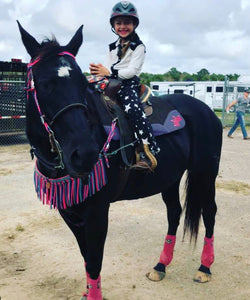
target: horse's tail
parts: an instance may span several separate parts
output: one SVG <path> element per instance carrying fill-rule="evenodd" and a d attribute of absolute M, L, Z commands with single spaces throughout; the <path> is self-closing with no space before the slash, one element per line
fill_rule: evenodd
<path fill-rule="evenodd" d="M 216 212 L 215 195 L 215 181 L 218 173 L 222 142 L 222 125 L 220 120 L 215 115 L 213 111 L 203 104 L 194 101 L 191 103 L 191 110 L 190 115 L 185 118 L 190 138 L 190 150 L 187 170 L 186 189 L 186 196 L 184 208 L 186 208 L 184 224 L 184 237 L 187 232 L 190 232 L 190 242 L 193 238 L 196 242 L 198 234 L 201 215 L 203 213 L 203 219 L 206 229 L 206 233 L 213 230 L 214 217 Z"/>
<path fill-rule="evenodd" d="M 201 195 L 202 193 L 201 186 L 199 183 L 199 179 L 196 173 L 188 169 L 187 173 L 186 184 L 185 182 L 186 195 L 184 207 L 185 209 L 184 232 L 184 237 L 187 232 L 191 233 L 190 234 L 190 240 L 191 242 L 193 238 L 194 239 L 196 243 L 197 238 L 199 229 L 199 224 L 202 211 Z"/>
<path fill-rule="evenodd" d="M 202 169 L 201 167 L 189 169 L 187 172 L 186 187 L 186 197 L 184 206 L 185 210 L 184 231 L 184 237 L 187 231 L 190 233 L 190 242 L 193 238 L 196 242 L 197 238 L 199 229 L 199 224 L 202 213 L 204 218 L 206 219 L 207 226 L 213 228 L 215 220 L 214 221 L 215 214 L 217 209 L 215 201 L 215 182 L 218 171 L 219 164 L 220 154 L 215 155 L 206 161 L 206 163 L 203 162 Z"/>

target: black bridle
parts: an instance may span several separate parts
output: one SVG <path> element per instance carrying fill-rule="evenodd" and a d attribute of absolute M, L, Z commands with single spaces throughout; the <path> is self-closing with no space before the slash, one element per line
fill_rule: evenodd
<path fill-rule="evenodd" d="M 53 132 L 52 127 L 57 119 L 65 112 L 73 108 L 77 107 L 81 108 L 85 110 L 87 109 L 87 105 L 83 103 L 73 103 L 68 105 L 64 107 L 60 110 L 53 116 L 51 120 L 50 120 L 42 113 L 37 96 L 37 93 L 34 84 L 33 74 L 32 71 L 32 67 L 40 61 L 40 56 L 31 61 L 28 65 L 28 73 L 27 71 L 28 81 L 27 92 L 33 92 L 33 96 L 37 108 L 39 113 L 40 119 L 46 130 L 48 132 L 49 140 L 51 147 L 51 152 L 57 154 L 56 160 L 60 163 L 55 163 L 47 162 L 39 153 L 35 148 L 32 148 L 31 153 L 35 153 L 35 154 L 47 167 L 52 168 L 61 169 L 65 169 L 63 161 L 63 154 L 62 149 L 59 143 L 55 137 L 54 130 Z M 69 55 L 75 59 L 74 55 L 68 52 L 61 52 L 57 55 L 63 56 L 61 55 Z"/>
<path fill-rule="evenodd" d="M 84 109 L 84 112 L 87 108 L 87 105 L 82 103 L 73 103 L 71 104 L 70 104 L 64 107 L 55 114 L 49 123 L 49 124 L 51 128 L 54 124 L 57 118 L 63 114 L 65 112 L 71 109 L 72 108 L 79 107 Z"/>

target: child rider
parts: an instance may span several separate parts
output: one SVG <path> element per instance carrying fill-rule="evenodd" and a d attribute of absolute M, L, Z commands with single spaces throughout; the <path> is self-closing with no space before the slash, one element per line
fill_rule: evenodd
<path fill-rule="evenodd" d="M 90 72 L 92 75 L 107 76 L 121 80 L 122 84 L 117 96 L 125 111 L 134 125 L 135 135 L 139 141 L 140 145 L 139 155 L 141 159 L 132 167 L 137 169 L 152 170 L 158 165 L 155 156 L 160 150 L 155 140 L 151 125 L 147 119 L 145 114 L 141 106 L 139 97 L 140 83 L 139 75 L 141 71 L 145 56 L 145 47 L 144 45 L 135 31 L 139 23 L 139 18 L 135 6 L 131 3 L 127 1 L 121 1 L 114 6 L 111 13 L 110 22 L 112 30 L 119 37 L 117 41 L 109 45 L 109 49 L 106 65 L 90 63 Z"/>

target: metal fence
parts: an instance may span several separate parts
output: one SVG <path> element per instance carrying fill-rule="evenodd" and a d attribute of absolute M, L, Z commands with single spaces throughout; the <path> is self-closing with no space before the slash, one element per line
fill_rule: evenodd
<path fill-rule="evenodd" d="M 10 143 L 19 142 L 25 140 L 25 123 L 26 119 L 25 115 L 26 95 L 24 88 L 25 88 L 25 81 L 0 81 L 0 143 Z"/>
<path fill-rule="evenodd" d="M 226 112 L 226 108 L 230 102 L 237 99 L 239 96 L 243 95 L 244 91 L 244 88 L 249 88 L 249 85 L 242 83 L 233 83 L 229 81 L 227 77 L 225 79 L 224 86 L 223 105 L 221 117 L 221 120 L 224 127 L 231 126 L 232 126 L 236 118 L 236 113 L 235 108 L 237 107 L 232 107 L 229 113 Z M 245 121 L 247 126 L 250 126 L 250 105 L 249 105 L 246 110 L 245 117 Z M 249 100 L 250 102 L 250 98 L 249 96 Z"/>
<path fill-rule="evenodd" d="M 230 111 L 232 112 L 227 113 L 224 111 L 223 110 L 221 120 L 224 127 L 231 127 L 233 124 L 236 118 L 236 114 L 235 110 Z M 250 126 L 250 112 L 248 109 L 247 112 L 245 114 L 245 120 L 246 126 Z"/>

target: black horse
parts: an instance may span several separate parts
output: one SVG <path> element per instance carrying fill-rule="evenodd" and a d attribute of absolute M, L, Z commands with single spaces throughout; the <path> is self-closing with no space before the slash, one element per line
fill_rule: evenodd
<path fill-rule="evenodd" d="M 221 123 L 212 110 L 202 102 L 189 96 L 181 94 L 164 96 L 151 100 L 163 106 L 167 100 L 185 119 L 185 127 L 177 131 L 156 138 L 161 151 L 157 157 L 158 165 L 154 172 L 148 173 L 124 168 L 120 152 L 112 156 L 107 155 L 119 148 L 119 141 L 112 140 L 112 129 L 108 137 L 101 121 L 104 114 L 112 121 L 112 117 L 97 94 L 91 90 L 85 77 L 74 59 L 82 42 L 82 25 L 66 46 L 60 46 L 55 39 L 44 41 L 40 44 L 18 24 L 24 45 L 31 58 L 28 71 L 27 106 L 27 136 L 37 159 L 37 167 L 35 172 L 36 188 L 43 201 L 57 207 L 61 216 L 75 235 L 85 262 L 87 283 L 87 292 L 83 295 L 83 299 L 102 300 L 100 278 L 104 247 L 108 225 L 108 216 L 110 203 L 115 201 L 141 198 L 160 193 L 167 208 L 168 228 L 164 245 L 158 264 L 146 276 L 155 282 L 164 278 L 166 266 L 172 261 L 176 234 L 182 209 L 179 198 L 179 187 L 182 176 L 187 170 L 184 232 L 189 231 L 191 238 L 197 239 L 200 218 L 202 215 L 206 231 L 200 266 L 194 280 L 200 282 L 209 281 L 211 277 L 210 268 L 214 259 L 213 237 L 216 211 L 215 194 L 215 182 L 218 172 L 222 141 L 222 128 Z M 55 202 L 61 199 L 61 205 Z M 79 195 L 80 191 L 85 195 Z"/>

